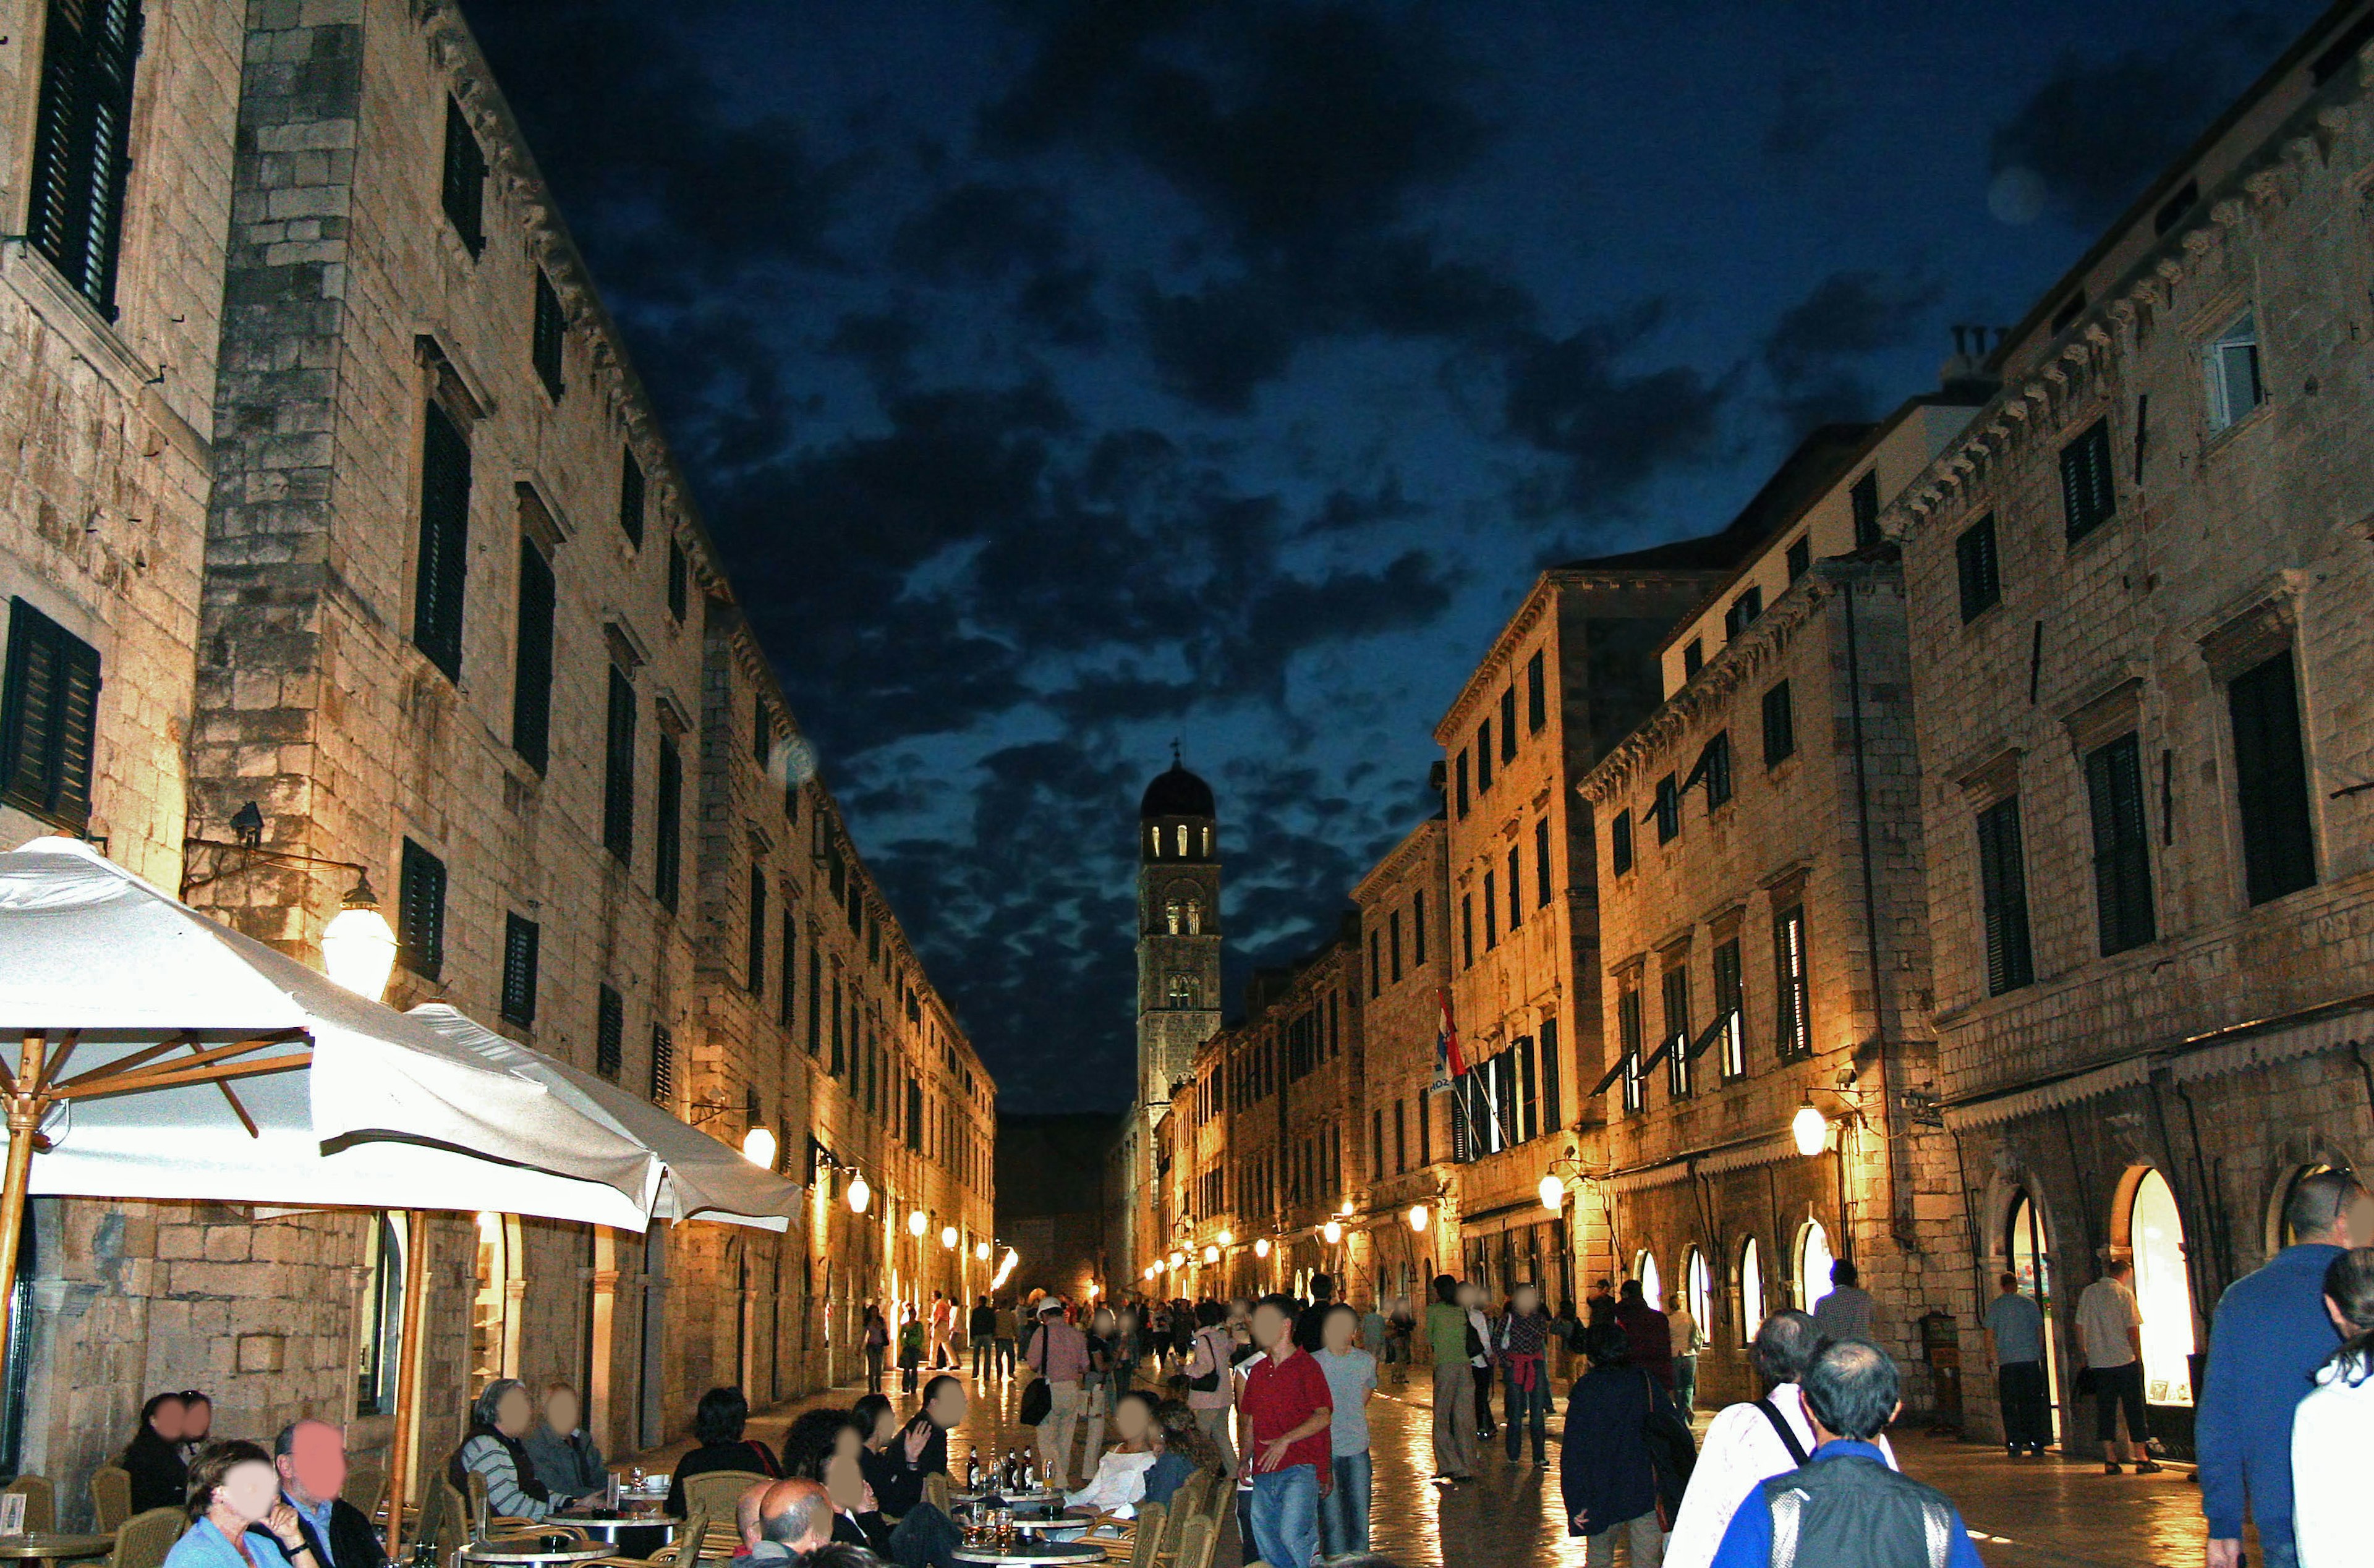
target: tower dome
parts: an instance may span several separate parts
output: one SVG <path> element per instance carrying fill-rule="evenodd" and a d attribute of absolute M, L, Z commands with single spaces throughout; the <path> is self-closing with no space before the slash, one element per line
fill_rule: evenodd
<path fill-rule="evenodd" d="M 1209 786 L 1198 776 L 1186 769 L 1174 755 L 1173 766 L 1152 780 L 1142 797 L 1140 812 L 1141 822 L 1167 818 L 1184 817 L 1213 818 L 1216 814 L 1214 795 Z"/>

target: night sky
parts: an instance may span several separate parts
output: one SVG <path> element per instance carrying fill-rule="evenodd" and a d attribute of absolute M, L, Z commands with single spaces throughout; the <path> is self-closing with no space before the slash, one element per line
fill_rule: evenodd
<path fill-rule="evenodd" d="M 1233 1013 L 1245 969 L 1314 947 L 1373 857 L 1430 812 L 1431 729 L 1540 565 L 1718 528 L 1812 422 L 1873 415 L 1933 383 L 1955 322 L 2010 323 L 2322 6 L 2105 4 L 1686 6 L 1189 4 L 1180 0 L 468 0 L 467 11 L 656 399 L 699 502 L 867 861 L 1016 1110 L 1118 1107 L 1133 1071 L 1134 804 L 1176 738 L 1220 797 Z"/>

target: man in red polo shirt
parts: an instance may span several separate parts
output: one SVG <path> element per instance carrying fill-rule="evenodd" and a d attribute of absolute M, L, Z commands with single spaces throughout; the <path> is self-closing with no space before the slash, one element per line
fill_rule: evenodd
<path fill-rule="evenodd" d="M 1319 1550 L 1318 1507 L 1323 1479 L 1331 1474 L 1332 1396 L 1323 1372 L 1310 1355 L 1296 1347 L 1291 1333 L 1301 1303 L 1283 1293 L 1265 1296 L 1253 1307 L 1251 1332 L 1263 1354 L 1251 1363 L 1239 1406 L 1244 1457 L 1240 1466 L 1252 1480 L 1252 1521 L 1257 1554 L 1275 1568 L 1312 1568 Z"/>

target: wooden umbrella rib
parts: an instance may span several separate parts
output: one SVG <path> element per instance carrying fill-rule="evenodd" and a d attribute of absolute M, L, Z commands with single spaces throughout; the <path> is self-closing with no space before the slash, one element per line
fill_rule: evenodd
<path fill-rule="evenodd" d="M 55 1089 L 70 1088 L 79 1083 L 109 1074 L 128 1071 L 194 1041 L 194 1036 L 184 1031 L 170 1036 L 159 1042 L 98 1067 L 88 1070 L 71 1079 L 55 1080 L 54 1073 L 49 1087 Z"/>
<path fill-rule="evenodd" d="M 258 1061 L 179 1062 L 161 1069 L 148 1069 L 132 1081 L 100 1080 L 53 1091 L 51 1097 L 60 1100 L 76 1100 L 140 1091 L 151 1091 L 199 1082 L 218 1082 L 302 1067 L 310 1063 L 311 1052 L 308 1051 Z"/>
<path fill-rule="evenodd" d="M 81 1030 L 66 1031 L 56 1052 L 49 1058 L 43 1066 L 40 1083 L 36 1085 L 37 1090 L 48 1087 L 56 1081 L 57 1075 L 80 1043 Z"/>
<path fill-rule="evenodd" d="M 215 1080 L 216 1085 L 252 1140 L 260 1140 L 260 1129 L 227 1080 L 218 1078 Z"/>
<path fill-rule="evenodd" d="M 119 1093 L 160 1082 L 170 1077 L 177 1077 L 190 1068 L 215 1063 L 287 1043 L 285 1036 L 273 1036 L 196 1050 L 188 1058 L 122 1071 L 112 1066 L 85 1073 L 55 1087 L 59 1093 L 87 1089 L 88 1084 L 102 1082 L 112 1086 L 100 1092 Z M 273 1060 L 299 1066 L 310 1059 L 310 1050 L 300 1055 Z M 271 1071 L 271 1067 L 255 1064 L 254 1071 Z"/>

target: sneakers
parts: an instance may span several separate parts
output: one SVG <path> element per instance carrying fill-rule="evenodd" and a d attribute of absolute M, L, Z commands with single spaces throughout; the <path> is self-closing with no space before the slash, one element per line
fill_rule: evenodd
<path fill-rule="evenodd" d="M 2108 1475 L 2119 1475 L 2123 1473 L 2122 1466 L 2115 1461 L 2105 1461 L 2104 1473 Z"/>
<path fill-rule="evenodd" d="M 2165 1468 L 2153 1459 L 2147 1457 L 2135 1463 L 2133 1468 L 2136 1474 L 2148 1474 L 2160 1473 Z"/>

